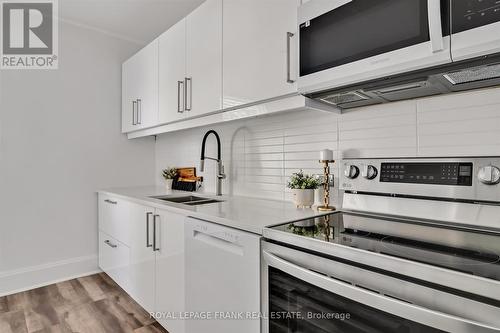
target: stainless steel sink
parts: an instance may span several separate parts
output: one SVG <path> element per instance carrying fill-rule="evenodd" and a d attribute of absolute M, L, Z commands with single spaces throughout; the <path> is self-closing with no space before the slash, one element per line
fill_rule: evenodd
<path fill-rule="evenodd" d="M 223 202 L 222 200 L 209 199 L 207 200 L 198 201 L 190 202 L 186 202 L 183 204 L 187 205 L 194 206 L 207 204 Z"/>
<path fill-rule="evenodd" d="M 189 195 L 190 196 L 171 197 L 173 196 L 152 196 L 152 199 L 153 198 L 169 202 L 185 204 L 186 205 L 194 206 L 198 205 L 222 202 L 222 200 L 201 197 Z"/>

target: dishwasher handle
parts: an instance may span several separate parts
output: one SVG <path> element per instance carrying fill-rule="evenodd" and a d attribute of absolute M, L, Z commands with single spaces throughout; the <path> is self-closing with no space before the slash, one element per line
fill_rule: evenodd
<path fill-rule="evenodd" d="M 226 235 L 222 235 L 215 233 L 210 233 L 198 230 L 193 230 L 192 235 L 192 239 L 198 241 L 202 242 L 213 247 L 215 247 L 226 252 L 229 252 L 240 256 L 244 256 L 244 247 L 237 243 L 237 240 L 228 240 Z"/>

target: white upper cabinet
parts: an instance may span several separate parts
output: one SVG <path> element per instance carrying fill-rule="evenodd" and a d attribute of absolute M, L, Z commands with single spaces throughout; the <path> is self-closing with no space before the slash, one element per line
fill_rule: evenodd
<path fill-rule="evenodd" d="M 227 108 L 259 101 L 297 92 L 296 80 L 297 26 L 297 14 L 298 0 L 225 0 L 223 6 L 223 107 Z"/>
<path fill-rule="evenodd" d="M 159 100 L 160 110 L 159 123 L 165 123 L 203 114 L 221 109 L 222 89 L 222 0 L 207 0 L 184 19 L 160 36 L 159 60 L 159 81 L 160 90 Z"/>
<path fill-rule="evenodd" d="M 184 118 L 183 117 L 185 98 L 186 48 L 186 20 L 183 19 L 168 30 L 159 37 L 159 123 L 166 123 Z"/>
<path fill-rule="evenodd" d="M 246 107 L 251 103 L 258 103 L 297 93 L 297 52 L 298 48 L 297 21 L 297 10 L 300 0 L 206 0 L 185 18 L 173 26 L 153 42 L 124 63 L 122 89 L 123 103 L 122 131 L 133 137 L 151 135 L 151 126 L 163 131 L 164 126 L 230 108 Z"/>
<path fill-rule="evenodd" d="M 158 121 L 158 41 L 155 40 L 122 64 L 122 132 L 129 132 L 156 125 Z"/>
<path fill-rule="evenodd" d="M 216 111 L 222 109 L 222 0 L 208 0 L 186 17 L 186 81 L 185 85 L 186 91 L 186 100 L 185 111 L 186 117 L 196 116 L 204 113 Z"/>

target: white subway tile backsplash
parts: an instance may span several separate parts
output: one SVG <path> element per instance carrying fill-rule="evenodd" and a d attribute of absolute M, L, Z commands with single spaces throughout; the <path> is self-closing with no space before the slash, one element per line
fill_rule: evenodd
<path fill-rule="evenodd" d="M 272 146 L 249 146 L 244 148 L 246 154 L 257 154 L 276 153 L 282 153 L 283 151 L 283 145 L 274 145 Z"/>
<path fill-rule="evenodd" d="M 309 174 L 323 174 L 323 169 L 318 160 L 320 150 L 327 148 L 333 150 L 337 160 L 345 158 L 409 157 L 426 156 L 473 156 L 500 155 L 500 88 L 434 97 L 423 99 L 385 104 L 348 110 L 343 115 L 306 111 L 286 113 L 273 116 L 237 121 L 205 128 L 182 131 L 158 136 L 156 147 L 158 183 L 162 183 L 159 171 L 166 166 L 198 166 L 202 137 L 207 130 L 213 128 L 221 135 L 224 161 L 228 178 L 224 183 L 224 192 L 238 195 L 255 196 L 272 199 L 291 199 L 291 194 L 286 187 L 289 176 L 300 169 Z M 206 191 L 213 192 L 215 185 L 215 163 L 207 162 L 204 187 Z M 207 146 L 207 155 L 215 156 L 215 144 L 212 137 Z M 339 171 L 337 163 L 330 166 L 338 184 Z M 334 190 L 334 199 L 338 191 Z"/>
<path fill-rule="evenodd" d="M 422 100 L 417 102 L 417 110 L 418 156 L 469 156 L 500 155 L 500 115 L 499 111 L 500 105 L 500 88 L 481 91 L 443 96 L 440 101 L 431 99 Z"/>
<path fill-rule="evenodd" d="M 281 153 L 264 153 L 260 154 L 242 154 L 244 160 L 251 161 L 279 161 L 283 160 L 283 154 Z"/>
<path fill-rule="evenodd" d="M 342 130 L 340 133 L 339 139 L 341 142 L 350 140 L 369 139 L 387 138 L 402 137 L 416 137 L 416 132 L 415 123 L 409 125 L 394 126 L 390 127 L 374 128 L 367 129 L 347 130 Z"/>
<path fill-rule="evenodd" d="M 322 168 L 322 164 L 320 164 L 318 159 L 313 159 L 315 160 L 300 160 L 284 161 L 284 165 L 286 169 L 294 169 L 296 170 L 301 169 L 305 169 L 310 168 L 308 169 Z"/>
<path fill-rule="evenodd" d="M 284 154 L 284 158 L 286 161 L 309 160 L 317 160 L 319 157 L 319 152 L 317 151 L 311 151 L 307 152 L 285 152 Z"/>
<path fill-rule="evenodd" d="M 283 137 L 271 138 L 252 139 L 251 134 L 248 139 L 246 141 L 246 146 L 248 147 L 252 147 L 259 146 L 257 147 L 266 146 L 282 145 L 283 143 Z"/>
<path fill-rule="evenodd" d="M 319 152 L 324 149 L 326 149 L 337 150 L 338 146 L 337 142 L 336 141 L 332 141 L 328 142 L 323 142 L 303 143 L 297 144 L 293 144 L 285 145 L 284 147 L 284 151 L 285 153 L 290 152 L 317 152 L 318 157 L 319 159 Z"/>
<path fill-rule="evenodd" d="M 339 148 L 342 158 L 394 157 L 402 157 L 415 156 L 417 149 L 416 116 L 416 106 L 414 102 L 410 101 L 407 101 L 361 108 L 351 111 L 342 116 L 339 122 Z"/>
<path fill-rule="evenodd" d="M 301 135 L 285 136 L 284 139 L 284 144 L 295 144 L 307 142 L 309 143 L 313 143 L 318 142 L 318 143 L 327 141 L 327 142 L 331 141 L 336 142 L 337 140 L 337 132 L 335 131 L 336 132 L 331 132 L 319 133 L 315 134 Z"/>

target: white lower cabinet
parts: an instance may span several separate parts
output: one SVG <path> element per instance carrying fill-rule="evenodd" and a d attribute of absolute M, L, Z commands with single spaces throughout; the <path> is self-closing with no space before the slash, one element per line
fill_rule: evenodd
<path fill-rule="evenodd" d="M 105 194 L 98 194 L 98 207 L 99 229 L 118 240 L 126 245 L 130 245 L 130 234 L 129 217 L 128 219 L 130 203 L 127 201 Z"/>
<path fill-rule="evenodd" d="M 131 285 L 130 295 L 148 312 L 155 310 L 155 254 L 153 250 L 153 241 L 152 234 L 154 208 L 147 207 L 135 204 L 131 204 L 130 215 L 131 222 L 130 263 L 130 281 Z"/>
<path fill-rule="evenodd" d="M 148 312 L 160 312 L 166 315 L 158 320 L 170 333 L 184 333 L 184 321 L 176 319 L 184 309 L 184 222 L 186 216 L 114 198 L 104 194 L 99 194 L 99 266 L 105 272 L 139 304 Z"/>
<path fill-rule="evenodd" d="M 179 319 L 180 314 L 185 310 L 184 290 L 185 286 L 184 278 L 184 227 L 186 216 L 162 210 L 156 210 L 157 245 L 159 244 L 156 254 L 156 311 L 160 313 L 166 313 L 165 317 L 158 320 L 162 325 L 168 329 L 170 333 L 181 333 L 185 332 L 185 325 L 184 320 Z"/>
<path fill-rule="evenodd" d="M 99 194 L 99 266 L 140 305 L 147 311 L 161 314 L 157 319 L 170 333 L 234 333 L 254 333 L 260 331 L 260 321 L 256 319 L 244 319 L 216 318 L 209 320 L 186 320 L 186 313 L 193 312 L 212 314 L 230 313 L 257 314 L 260 310 L 260 236 L 212 223 L 188 217 L 181 214 L 136 203 L 104 194 Z"/>
<path fill-rule="evenodd" d="M 129 247 L 103 232 L 99 230 L 99 265 L 103 271 L 104 271 L 126 291 L 130 292 L 130 251 Z"/>

